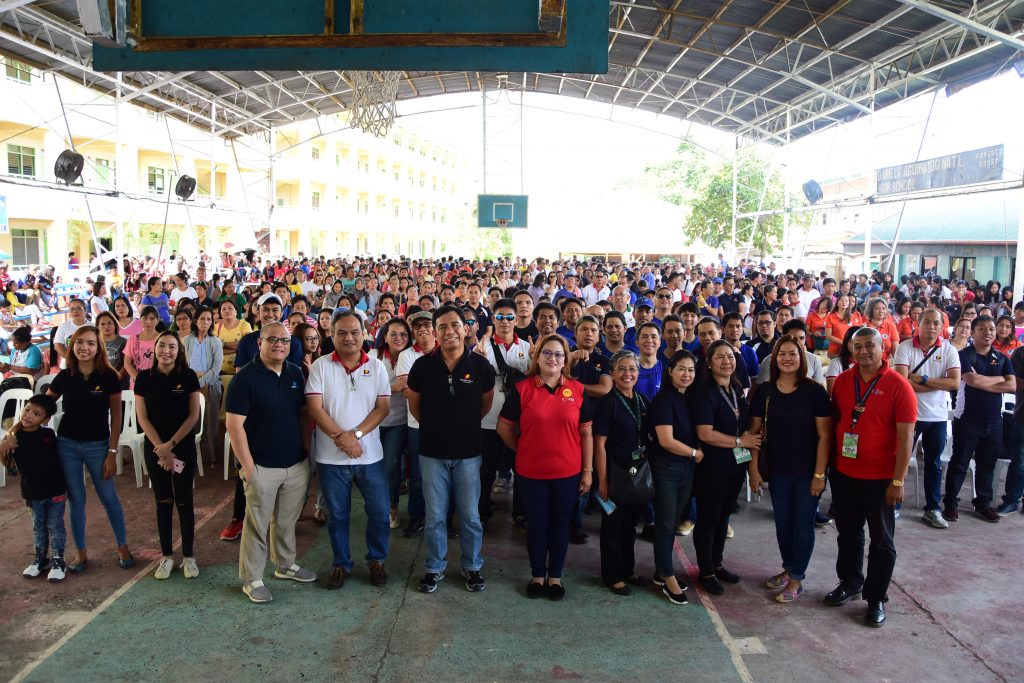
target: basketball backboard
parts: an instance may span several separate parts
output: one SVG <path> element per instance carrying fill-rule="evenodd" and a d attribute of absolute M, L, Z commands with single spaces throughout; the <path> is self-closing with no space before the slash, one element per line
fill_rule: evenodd
<path fill-rule="evenodd" d="M 485 195 L 478 195 L 478 228 L 489 228 L 506 227 L 510 229 L 524 229 L 528 227 L 528 195 L 498 195 L 489 194 Z"/>

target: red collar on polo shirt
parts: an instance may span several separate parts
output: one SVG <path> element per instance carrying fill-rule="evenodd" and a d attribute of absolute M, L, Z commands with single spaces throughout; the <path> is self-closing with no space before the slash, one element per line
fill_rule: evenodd
<path fill-rule="evenodd" d="M 925 350 L 925 347 L 921 344 L 919 335 L 913 336 L 913 346 L 920 349 Z M 936 347 L 940 347 L 942 342 L 942 338 L 940 336 L 936 341 L 936 343 L 932 346 Z"/>
<path fill-rule="evenodd" d="M 414 342 L 412 346 L 413 350 L 421 354 L 426 354 L 431 352 L 425 351 Z M 430 350 L 432 351 L 437 349 L 439 345 L 435 343 L 434 349 Z"/>
<path fill-rule="evenodd" d="M 331 355 L 332 360 L 342 365 L 342 366 L 347 374 L 351 375 L 361 367 L 369 362 L 369 356 L 365 351 L 361 351 L 359 362 L 353 368 L 349 369 L 340 358 L 336 350 Z"/>
<path fill-rule="evenodd" d="M 492 339 L 503 347 L 507 353 L 513 346 L 518 344 L 520 340 L 515 333 L 513 333 L 511 342 L 507 344 L 495 335 Z"/>
<path fill-rule="evenodd" d="M 535 376 L 535 385 L 538 387 L 544 386 L 546 384 L 540 376 L 539 374 Z M 556 388 L 561 386 L 565 383 L 565 378 L 560 373 Z"/>

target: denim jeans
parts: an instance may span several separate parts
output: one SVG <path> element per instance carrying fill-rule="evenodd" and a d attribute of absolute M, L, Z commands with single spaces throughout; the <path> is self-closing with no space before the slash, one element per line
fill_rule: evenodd
<path fill-rule="evenodd" d="M 774 514 L 776 534 L 782 560 L 783 569 L 787 571 L 792 579 L 803 581 L 813 551 L 815 540 L 815 519 L 819 498 L 810 494 L 810 483 L 812 478 L 809 474 L 800 476 L 775 475 L 769 478 L 769 487 Z"/>
<path fill-rule="evenodd" d="M 519 475 L 516 480 L 520 485 L 523 504 L 527 520 L 527 544 L 532 578 L 561 578 L 568 547 L 569 523 L 578 500 L 579 474 L 565 478 L 551 479 L 532 479 Z"/>
<path fill-rule="evenodd" d="M 59 496 L 54 498 L 26 501 L 32 511 L 33 521 L 34 547 L 44 553 L 51 549 L 53 558 L 63 558 L 66 542 L 66 534 L 64 522 L 65 502 L 65 496 Z"/>
<path fill-rule="evenodd" d="M 77 549 L 86 550 L 86 491 L 83 470 L 83 466 L 87 468 L 95 490 L 104 507 L 118 547 L 126 544 L 126 534 L 124 514 L 115 489 L 114 479 L 105 479 L 103 475 L 103 464 L 108 452 L 108 441 L 79 441 L 65 437 L 58 436 L 57 442 L 58 454 L 66 480 L 71 511 L 71 522 L 74 541 Z"/>
<path fill-rule="evenodd" d="M 402 468 L 403 456 L 406 452 L 409 428 L 405 425 L 398 425 L 387 427 L 383 426 L 379 428 L 384 457 L 383 464 L 386 476 L 390 507 L 397 509 L 399 503 L 400 487 L 403 476 Z"/>
<path fill-rule="evenodd" d="M 352 488 L 353 482 L 362 495 L 367 519 L 365 539 L 367 548 L 366 561 L 384 561 L 387 555 L 390 530 L 389 521 L 389 503 L 384 461 L 380 461 L 367 465 L 334 465 L 318 463 L 320 482 L 328 512 L 328 530 L 333 552 L 332 565 L 351 572 L 353 566 L 349 546 Z"/>
<path fill-rule="evenodd" d="M 446 521 L 450 499 L 453 492 L 460 525 L 459 536 L 461 551 L 461 569 L 471 571 L 479 571 L 483 564 L 481 553 L 483 531 L 479 511 L 481 456 L 458 460 L 443 460 L 420 455 L 419 460 L 426 511 L 424 535 L 426 540 L 426 571 L 432 573 L 445 572 L 447 564 L 448 537 Z"/>
<path fill-rule="evenodd" d="M 940 458 L 946 444 L 947 436 L 947 423 L 918 421 L 915 427 L 915 442 L 919 437 L 922 441 L 924 460 L 924 487 L 926 502 L 925 511 L 932 510 L 939 511 L 942 493 L 942 467 Z"/>
<path fill-rule="evenodd" d="M 694 460 L 685 457 L 652 455 L 650 462 L 654 484 L 655 530 L 654 542 L 655 570 L 658 577 L 674 576 L 673 557 L 673 548 L 675 541 L 675 529 L 690 500 L 693 486 Z"/>
<path fill-rule="evenodd" d="M 967 474 L 972 455 L 976 463 L 975 480 L 976 497 L 971 503 L 977 508 L 984 508 L 989 506 L 993 498 L 993 479 L 996 459 L 1003 453 L 1002 421 L 985 424 L 977 424 L 959 419 L 953 419 L 953 445 L 951 459 L 947 466 L 944 504 L 955 509 L 959 501 L 959 493 Z"/>
<path fill-rule="evenodd" d="M 409 476 L 407 512 L 410 519 L 424 519 L 426 515 L 424 495 L 422 481 L 420 457 L 418 453 L 419 447 L 419 428 L 408 427 L 406 451 L 408 455 L 409 467 Z"/>
<path fill-rule="evenodd" d="M 1011 443 L 1007 445 L 1007 455 L 1010 461 L 1007 472 L 1005 484 L 1005 491 L 1002 499 L 1004 503 L 1019 504 L 1024 493 L 1024 425 L 1014 421 L 1012 431 Z"/>

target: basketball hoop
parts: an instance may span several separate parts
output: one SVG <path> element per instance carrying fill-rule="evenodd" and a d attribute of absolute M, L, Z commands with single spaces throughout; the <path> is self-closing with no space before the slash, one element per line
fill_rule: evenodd
<path fill-rule="evenodd" d="M 401 74 L 399 71 L 348 71 L 353 89 L 353 98 L 350 107 L 350 128 L 358 127 L 365 133 L 371 133 L 378 137 L 384 137 L 392 125 L 395 117 L 397 89 Z"/>
<path fill-rule="evenodd" d="M 499 229 L 503 229 L 507 228 L 508 224 L 510 223 L 510 219 L 495 219 L 494 221 Z"/>

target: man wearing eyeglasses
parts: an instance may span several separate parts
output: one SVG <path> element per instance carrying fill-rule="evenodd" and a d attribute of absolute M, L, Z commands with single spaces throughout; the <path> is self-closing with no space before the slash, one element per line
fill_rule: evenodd
<path fill-rule="evenodd" d="M 332 316 L 331 327 L 335 351 L 314 361 L 306 388 L 309 413 L 317 425 L 313 451 L 328 512 L 328 529 L 334 558 L 326 584 L 327 589 L 340 589 L 354 568 L 349 548 L 352 485 L 358 488 L 362 496 L 367 517 L 365 540 L 370 581 L 374 586 L 384 586 L 388 580 L 384 562 L 388 554 L 390 497 L 383 459 L 383 452 L 378 425 L 389 414 L 391 389 L 386 368 L 379 359 L 368 356 L 363 350 L 363 326 L 358 314 L 352 311 L 339 311 Z"/>
<path fill-rule="evenodd" d="M 274 577 L 309 584 L 316 580 L 316 574 L 296 564 L 295 525 L 305 501 L 310 472 L 307 456 L 310 442 L 303 375 L 299 367 L 286 361 L 292 339 L 283 323 L 271 321 L 259 331 L 259 356 L 236 373 L 229 387 L 226 404 L 226 423 L 233 450 L 241 466 L 240 473 L 245 483 L 245 515 L 240 552 L 239 576 L 243 583 L 242 590 L 254 604 L 270 602 L 274 597 L 263 582 L 269 542 L 271 555 L 276 565 Z"/>
<path fill-rule="evenodd" d="M 464 337 L 468 333 L 460 309 L 450 306 L 444 306 L 434 312 L 432 322 L 439 349 L 417 359 L 408 375 L 407 395 L 410 415 L 420 423 L 419 446 L 413 457 L 418 455 L 426 510 L 424 533 L 426 544 L 426 573 L 419 583 L 420 592 L 433 593 L 445 576 L 448 539 L 446 521 L 450 498 L 454 497 L 460 524 L 461 566 L 467 590 L 477 593 L 485 589 L 485 582 L 480 573 L 483 562 L 480 552 L 483 532 L 479 512 L 481 454 L 481 421 L 491 408 L 496 375 L 489 362 L 479 354 L 470 352 L 464 347 Z"/>

